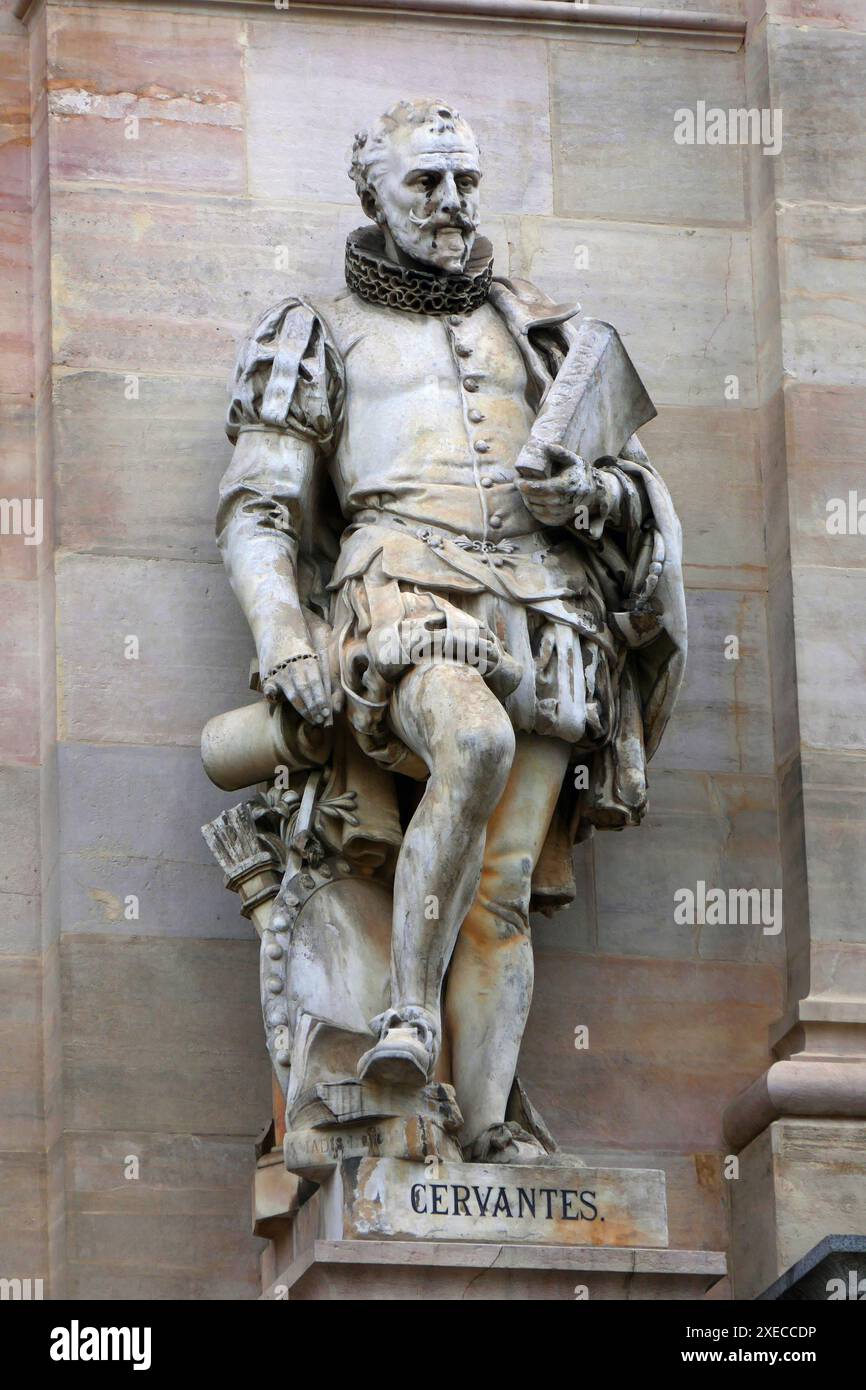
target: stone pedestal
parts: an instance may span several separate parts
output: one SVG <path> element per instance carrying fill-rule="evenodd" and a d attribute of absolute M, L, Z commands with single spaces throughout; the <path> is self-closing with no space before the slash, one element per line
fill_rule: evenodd
<path fill-rule="evenodd" d="M 725 1256 L 717 1252 L 668 1250 L 664 1173 L 657 1170 L 588 1168 L 569 1158 L 542 1165 L 486 1165 L 438 1161 L 425 1164 L 393 1159 L 351 1159 L 339 1164 L 317 1190 L 283 1170 L 276 1152 L 260 1160 L 256 1181 L 256 1232 L 271 1239 L 262 1264 L 264 1299 L 465 1299 L 698 1298 L 726 1273 Z"/>
<path fill-rule="evenodd" d="M 734 1298 L 753 1299 L 765 1291 L 825 1237 L 832 1235 L 866 1235 L 866 1121 L 794 1118 L 775 1121 L 741 1151 L 739 1178 L 732 1183 L 732 1226 L 731 1261 Z"/>

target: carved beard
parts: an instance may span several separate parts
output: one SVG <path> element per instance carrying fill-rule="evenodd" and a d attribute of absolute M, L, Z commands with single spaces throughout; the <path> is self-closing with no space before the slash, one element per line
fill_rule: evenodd
<path fill-rule="evenodd" d="M 385 222 L 395 243 L 403 253 L 415 260 L 432 266 L 446 273 L 455 274 L 462 273 L 471 253 L 476 236 L 477 225 L 463 213 L 445 223 L 439 215 L 433 214 L 427 219 L 416 220 L 412 214 L 395 216 L 386 219 L 382 214 L 380 220 Z"/>

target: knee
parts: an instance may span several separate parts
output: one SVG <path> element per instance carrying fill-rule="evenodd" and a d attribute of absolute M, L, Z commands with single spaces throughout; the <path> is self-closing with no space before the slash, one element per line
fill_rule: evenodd
<path fill-rule="evenodd" d="M 476 672 L 460 667 L 439 667 L 428 676 L 426 688 L 426 756 L 431 773 L 452 796 L 486 816 L 499 801 L 508 779 L 515 753 L 515 734 L 507 714 Z"/>
<path fill-rule="evenodd" d="M 510 721 L 497 703 L 489 712 L 481 717 L 461 718 L 460 711 L 455 712 L 459 722 L 455 730 L 455 750 L 463 764 L 483 782 L 493 781 L 500 782 L 503 789 L 510 771 L 515 751 L 515 736 Z"/>
<path fill-rule="evenodd" d="M 489 898 L 481 891 L 462 923 L 459 941 L 463 952 L 468 951 L 480 959 L 490 962 L 490 968 L 528 971 L 532 971 L 532 937 L 528 912 L 528 897 Z"/>

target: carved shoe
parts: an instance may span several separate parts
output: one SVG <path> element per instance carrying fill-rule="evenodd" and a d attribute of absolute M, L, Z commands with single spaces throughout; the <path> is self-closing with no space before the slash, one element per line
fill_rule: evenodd
<path fill-rule="evenodd" d="M 511 1120 L 484 1130 L 465 1151 L 466 1161 L 493 1163 L 525 1163 L 532 1164 L 548 1160 L 549 1154 L 539 1139 Z"/>
<path fill-rule="evenodd" d="M 437 1052 L 437 1031 L 430 1015 L 419 1006 L 407 1006 L 400 1010 L 389 1010 L 371 1021 L 371 1026 L 379 1030 L 379 1041 L 360 1058 L 358 1065 L 358 1078 L 387 1084 L 417 1086 L 426 1084 L 432 1070 Z"/>

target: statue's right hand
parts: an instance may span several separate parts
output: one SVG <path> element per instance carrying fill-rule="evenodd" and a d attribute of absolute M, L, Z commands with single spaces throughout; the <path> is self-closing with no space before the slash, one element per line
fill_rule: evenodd
<path fill-rule="evenodd" d="M 262 687 L 263 693 L 271 703 L 284 698 L 306 722 L 316 725 L 332 724 L 332 713 L 329 674 L 314 651 L 300 653 L 269 674 Z"/>

